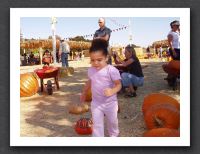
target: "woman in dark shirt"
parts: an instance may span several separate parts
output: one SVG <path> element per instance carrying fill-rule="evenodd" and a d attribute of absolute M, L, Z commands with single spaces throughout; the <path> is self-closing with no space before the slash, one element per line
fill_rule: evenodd
<path fill-rule="evenodd" d="M 119 56 L 116 53 L 114 57 L 116 63 L 118 63 L 117 66 L 124 67 L 126 68 L 126 72 L 124 72 L 121 74 L 122 82 L 123 87 L 128 87 L 130 92 L 125 96 L 132 97 L 136 97 L 136 87 L 144 85 L 143 84 L 144 80 L 144 76 L 143 74 L 141 65 L 138 58 L 137 57 L 135 51 L 131 46 L 127 46 L 125 49 L 125 55 L 126 59 L 125 60 L 121 60 Z"/>

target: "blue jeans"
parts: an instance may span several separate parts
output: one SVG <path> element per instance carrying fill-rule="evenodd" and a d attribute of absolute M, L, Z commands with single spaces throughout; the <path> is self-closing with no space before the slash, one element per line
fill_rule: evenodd
<path fill-rule="evenodd" d="M 144 77 L 138 77 L 132 74 L 128 73 L 122 73 L 121 75 L 122 81 L 122 85 L 123 87 L 127 87 L 131 84 L 134 86 L 138 87 L 143 85 L 144 81 Z"/>
<path fill-rule="evenodd" d="M 169 48 L 169 52 L 173 60 L 180 60 L 180 49 L 174 49 L 176 53 L 176 56 L 173 55 L 173 51 L 170 49 Z"/>
<path fill-rule="evenodd" d="M 61 55 L 62 67 L 68 67 L 69 66 L 68 63 L 68 54 L 67 53 L 63 53 L 62 51 Z"/>

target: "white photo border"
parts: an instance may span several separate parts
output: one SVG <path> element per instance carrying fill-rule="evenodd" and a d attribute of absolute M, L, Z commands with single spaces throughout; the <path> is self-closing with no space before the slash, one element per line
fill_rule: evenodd
<path fill-rule="evenodd" d="M 190 8 L 10 8 L 10 146 L 190 146 Z M 180 72 L 181 76 L 180 81 L 180 137 L 119 137 L 115 138 L 111 137 L 97 137 L 99 138 L 91 137 L 20 137 L 20 57 L 20 52 L 18 52 L 20 49 L 20 17 L 51 17 L 53 16 L 58 17 L 126 17 L 179 17 L 180 19 L 181 30 L 180 39 L 181 56 L 181 68 Z"/>

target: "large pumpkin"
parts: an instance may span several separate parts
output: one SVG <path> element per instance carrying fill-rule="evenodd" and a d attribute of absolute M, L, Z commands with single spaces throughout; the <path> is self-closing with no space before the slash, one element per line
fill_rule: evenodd
<path fill-rule="evenodd" d="M 92 96 L 91 87 L 86 93 L 85 101 L 87 102 L 91 102 L 92 100 Z"/>
<path fill-rule="evenodd" d="M 35 75 L 33 74 L 35 73 L 28 73 L 24 74 L 20 74 L 20 97 L 28 97 L 34 95 L 36 93 L 37 93 L 39 86 L 38 81 Z"/>
<path fill-rule="evenodd" d="M 144 98 L 143 104 L 142 107 L 143 114 L 145 114 L 148 109 L 153 105 L 158 103 L 161 104 L 170 104 L 177 108 L 179 110 L 180 110 L 180 106 L 179 102 L 175 99 L 167 95 L 160 93 L 154 93 L 150 94 Z"/>
<path fill-rule="evenodd" d="M 81 118 L 81 119 L 77 121 L 75 127 L 75 131 L 79 134 L 83 135 L 87 135 L 92 134 L 92 127 L 93 123 L 91 119 L 87 118 Z"/>
<path fill-rule="evenodd" d="M 143 137 L 180 137 L 180 131 L 176 129 L 162 128 L 155 128 L 157 129 L 152 129 L 148 131 L 143 134 Z"/>
<path fill-rule="evenodd" d="M 171 60 L 168 64 L 170 68 L 173 68 L 177 70 L 180 70 L 180 61 L 178 60 Z"/>
<path fill-rule="evenodd" d="M 179 110 L 172 105 L 170 104 L 159 104 L 159 103 L 152 106 L 151 106 L 144 116 L 144 118 L 146 125 L 148 129 L 161 128 L 167 128 L 178 129 L 180 125 L 180 114 Z"/>
<path fill-rule="evenodd" d="M 162 66 L 163 70 L 168 74 L 175 76 L 178 76 L 180 73 L 180 61 L 176 60 L 173 60 L 169 62 L 170 63 L 164 64 Z"/>

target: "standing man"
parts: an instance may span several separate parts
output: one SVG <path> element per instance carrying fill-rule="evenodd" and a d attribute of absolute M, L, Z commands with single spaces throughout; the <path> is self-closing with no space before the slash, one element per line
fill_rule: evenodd
<path fill-rule="evenodd" d="M 149 59 L 151 55 L 150 54 L 150 47 L 148 46 L 146 50 L 148 59 Z"/>
<path fill-rule="evenodd" d="M 98 23 L 100 28 L 97 30 L 96 31 L 94 35 L 94 38 L 92 39 L 103 39 L 107 41 L 107 42 L 109 46 L 109 42 L 110 36 L 112 31 L 110 29 L 105 26 L 105 19 L 103 18 L 99 18 Z M 112 64 L 111 54 L 108 46 L 108 53 L 109 51 L 108 60 L 108 64 Z"/>
<path fill-rule="evenodd" d="M 68 43 L 63 40 L 65 39 L 61 38 L 60 43 L 59 55 L 61 56 L 62 67 L 69 67 L 68 62 L 68 55 L 70 51 L 70 48 Z"/>
<path fill-rule="evenodd" d="M 161 45 L 159 52 L 160 50 L 160 57 L 162 60 L 162 54 L 163 50 Z"/>
<path fill-rule="evenodd" d="M 171 30 L 168 34 L 167 38 L 168 38 L 169 51 L 171 56 L 174 60 L 180 60 L 180 39 L 179 41 L 180 35 L 180 25 L 179 21 L 176 20 L 170 23 Z"/>

